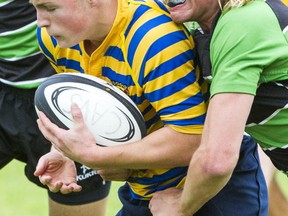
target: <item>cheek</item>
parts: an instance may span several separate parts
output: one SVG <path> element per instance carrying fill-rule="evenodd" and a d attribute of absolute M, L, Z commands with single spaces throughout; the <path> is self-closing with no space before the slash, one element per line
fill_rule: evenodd
<path fill-rule="evenodd" d="M 80 6 L 79 5 L 79 1 L 77 4 L 77 1 L 72 1 L 66 9 L 62 10 L 63 14 L 63 19 L 59 19 L 59 22 L 61 22 L 61 26 L 65 26 L 66 31 L 67 31 L 73 35 L 76 34 L 81 34 L 87 26 L 85 20 L 87 12 L 84 7 Z"/>
<path fill-rule="evenodd" d="M 87 30 L 86 28 L 87 24 L 80 21 L 76 18 L 66 18 L 64 19 L 59 19 L 57 23 L 57 27 L 54 28 L 58 29 L 55 31 L 55 35 L 59 35 L 60 36 L 55 38 L 60 46 L 61 47 L 69 47 L 73 46 L 86 39 L 86 34 L 85 36 Z"/>
<path fill-rule="evenodd" d="M 61 19 L 61 21 L 59 21 L 60 26 L 65 26 L 66 31 L 68 31 L 70 33 L 76 34 L 80 34 L 83 33 L 86 28 L 86 22 L 84 20 L 73 17 L 75 18 L 73 18 L 70 16 L 65 19 Z"/>

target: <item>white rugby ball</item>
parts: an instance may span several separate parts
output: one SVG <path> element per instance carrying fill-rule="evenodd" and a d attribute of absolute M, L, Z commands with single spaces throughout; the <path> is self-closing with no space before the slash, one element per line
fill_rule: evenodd
<path fill-rule="evenodd" d="M 41 111 L 54 123 L 60 127 L 66 129 L 73 127 L 74 123 L 71 113 L 71 107 L 72 103 L 76 103 L 80 108 L 87 126 L 94 136 L 98 145 L 105 146 L 113 146 L 128 143 L 142 139 L 146 134 L 146 127 L 145 122 L 141 113 L 131 98 L 119 89 L 106 81 L 90 75 L 79 73 L 64 73 L 54 75 L 45 80 L 36 90 L 34 101 L 37 113 Z"/>

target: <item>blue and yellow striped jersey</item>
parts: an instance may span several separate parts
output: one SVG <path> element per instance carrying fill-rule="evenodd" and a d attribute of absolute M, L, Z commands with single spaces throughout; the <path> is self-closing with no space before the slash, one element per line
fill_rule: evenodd
<path fill-rule="evenodd" d="M 78 72 L 90 74 L 106 80 L 123 90 L 135 103 L 144 116 L 148 134 L 166 125 L 181 133 L 194 134 L 201 134 L 205 117 L 206 107 L 201 94 L 198 82 L 198 76 L 193 66 L 194 46 L 192 39 L 184 26 L 176 24 L 172 21 L 165 6 L 161 2 L 150 0 L 118 0 L 118 12 L 113 27 L 99 48 L 89 55 L 85 52 L 83 41 L 71 48 L 60 48 L 57 44 L 56 40 L 49 36 L 45 29 L 38 29 L 38 35 L 40 47 L 58 73 L 67 72 Z M 181 168 L 154 170 L 135 170 L 128 182 L 131 187 L 131 192 L 136 199 L 149 199 L 155 191 L 178 185 L 186 175 L 187 167 L 179 167 Z"/>

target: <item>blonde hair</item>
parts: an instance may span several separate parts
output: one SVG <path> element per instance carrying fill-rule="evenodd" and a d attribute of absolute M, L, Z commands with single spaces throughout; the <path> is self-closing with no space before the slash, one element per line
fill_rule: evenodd
<path fill-rule="evenodd" d="M 243 6 L 249 2 L 253 0 L 218 0 L 218 2 L 222 11 L 226 11 L 232 8 L 242 7 Z"/>

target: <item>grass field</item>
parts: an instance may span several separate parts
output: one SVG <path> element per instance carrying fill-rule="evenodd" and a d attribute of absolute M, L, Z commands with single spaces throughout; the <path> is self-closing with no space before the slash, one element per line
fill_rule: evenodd
<path fill-rule="evenodd" d="M 34 184 L 28 181 L 24 174 L 24 164 L 17 161 L 13 161 L 7 166 L 0 170 L 0 216 L 48 216 L 47 192 L 43 189 L 34 185 Z M 115 216 L 116 212 L 120 209 L 121 205 L 118 199 L 117 191 L 119 186 L 124 183 L 118 182 L 113 182 L 109 198 L 107 212 L 107 216 Z M 277 178 L 279 184 L 286 185 L 283 187 L 287 187 L 288 180 L 283 174 L 279 173 L 278 180 Z M 288 198 L 288 188 L 286 191 Z"/>
<path fill-rule="evenodd" d="M 14 160 L 0 171 L 0 216 L 48 216 L 48 211 L 47 194 L 46 190 L 36 186 L 32 183 L 27 180 L 24 173 L 24 164 L 15 160 Z M 113 182 L 110 194 L 107 212 L 107 216 L 114 216 L 116 212 L 120 209 L 121 205 L 118 199 L 117 191 L 119 186 L 124 183 Z"/>

